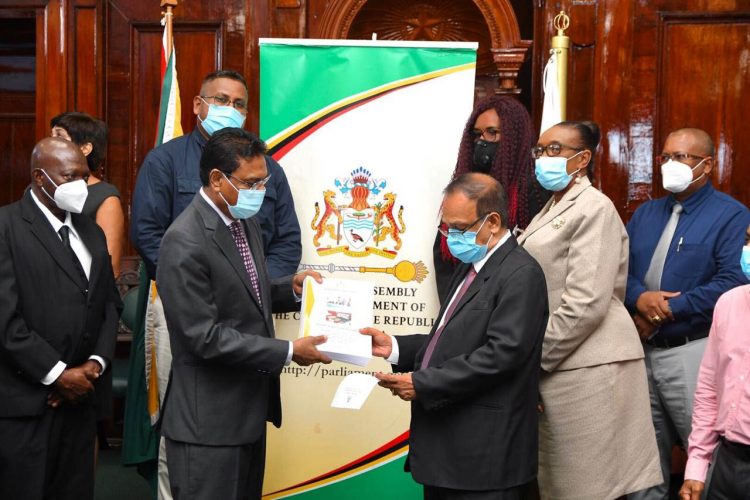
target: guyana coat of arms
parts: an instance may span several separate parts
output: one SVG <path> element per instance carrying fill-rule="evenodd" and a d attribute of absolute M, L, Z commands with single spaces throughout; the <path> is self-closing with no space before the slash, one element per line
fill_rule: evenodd
<path fill-rule="evenodd" d="M 365 257 L 373 254 L 392 259 L 396 257 L 402 245 L 401 235 L 407 231 L 403 219 L 404 206 L 400 205 L 396 211 L 396 193 L 386 191 L 387 181 L 383 179 L 373 179 L 371 172 L 361 166 L 352 171 L 349 177 L 336 178 L 332 189 L 328 189 L 323 192 L 323 203 L 316 202 L 314 216 L 311 222 L 311 227 L 314 231 L 312 240 L 318 254 L 322 256 L 342 253 L 351 257 Z"/>

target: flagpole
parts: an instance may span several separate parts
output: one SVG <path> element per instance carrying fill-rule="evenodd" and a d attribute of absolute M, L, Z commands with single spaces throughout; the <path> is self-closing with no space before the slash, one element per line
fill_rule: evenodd
<path fill-rule="evenodd" d="M 567 85 L 568 62 L 570 46 L 570 38 L 564 34 L 570 23 L 570 18 L 564 11 L 560 11 L 553 21 L 553 26 L 557 31 L 557 35 L 553 36 L 551 40 L 551 52 L 555 53 L 557 57 L 557 77 L 560 101 L 559 103 L 560 109 L 560 117 L 563 122 L 566 118 Z"/>
<path fill-rule="evenodd" d="M 165 20 L 165 27 L 167 34 L 167 55 L 169 56 L 172 52 L 173 37 L 172 32 L 173 10 L 178 4 L 178 0 L 161 0 L 160 7 L 162 8 L 166 7 L 166 12 L 164 12 Z"/>

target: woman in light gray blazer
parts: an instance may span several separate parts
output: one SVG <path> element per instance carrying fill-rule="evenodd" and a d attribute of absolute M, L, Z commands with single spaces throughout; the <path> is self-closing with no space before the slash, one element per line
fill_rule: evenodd
<path fill-rule="evenodd" d="M 593 156 L 599 141 L 599 128 L 591 122 L 564 122 L 544 131 L 532 153 L 536 160 L 535 173 L 542 186 L 555 193 L 518 240 L 543 268 L 547 283 L 550 315 L 543 344 L 540 389 L 541 406 L 539 446 L 539 483 L 541 498 L 559 500 L 612 499 L 662 482 L 659 458 L 652 426 L 643 350 L 633 322 L 624 305 L 628 260 L 628 237 L 613 202 L 590 184 L 588 176 L 593 168 Z"/>

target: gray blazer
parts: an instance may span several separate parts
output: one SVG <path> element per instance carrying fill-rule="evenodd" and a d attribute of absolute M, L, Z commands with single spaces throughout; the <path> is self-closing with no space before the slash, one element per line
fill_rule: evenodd
<path fill-rule="evenodd" d="M 167 231 L 161 243 L 157 282 L 165 313 L 173 357 L 171 379 L 165 398 L 162 426 L 163 435 L 172 440 L 202 445 L 233 446 L 255 442 L 261 437 L 267 420 L 281 426 L 279 376 L 288 353 L 288 342 L 275 339 L 271 313 L 298 309 L 291 287 L 291 276 L 270 283 L 265 268 L 260 229 L 254 219 L 245 220 L 245 231 L 258 272 L 263 307 L 255 300 L 243 262 L 229 229 L 212 207 L 198 194 Z"/>
<path fill-rule="evenodd" d="M 644 358 L 643 350 L 632 319 L 623 304 L 626 286 L 628 263 L 628 237 L 623 224 L 611 200 L 591 185 L 587 177 L 582 177 L 562 198 L 554 207 L 550 208 L 552 197 L 517 240 L 540 264 L 546 277 L 550 313 L 542 351 L 542 368 L 547 371 L 575 369 L 607 363 Z"/>

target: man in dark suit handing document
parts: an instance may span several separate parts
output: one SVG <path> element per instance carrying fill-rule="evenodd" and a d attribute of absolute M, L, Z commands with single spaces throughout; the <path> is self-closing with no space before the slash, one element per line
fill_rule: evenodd
<path fill-rule="evenodd" d="M 200 176 L 203 186 L 192 202 L 167 230 L 160 247 L 157 281 L 165 312 L 173 357 L 171 381 L 165 399 L 162 428 L 165 437 L 172 495 L 176 499 L 248 499 L 261 497 L 264 465 L 266 420 L 280 427 L 281 411 L 279 376 L 283 367 L 293 361 L 301 365 L 332 361 L 314 347 L 326 340 L 324 336 L 300 338 L 291 342 L 274 338 L 272 313 L 298 310 L 303 278 L 309 275 L 320 281 L 320 274 L 311 271 L 270 281 L 265 267 L 260 227 L 253 217 L 260 209 L 269 175 L 264 158 L 265 146 L 258 138 L 239 128 L 227 128 L 213 134 L 205 147 L 200 164 Z"/>
<path fill-rule="evenodd" d="M 525 487 L 536 478 L 538 422 L 537 410 L 541 349 L 548 313 L 545 279 L 540 266 L 516 241 L 507 228 L 507 203 L 502 185 L 485 174 L 469 173 L 456 178 L 445 188 L 442 209 L 442 221 L 447 227 L 445 234 L 450 251 L 461 263 L 454 272 L 448 297 L 430 334 L 392 337 L 374 328 L 365 328 L 360 332 L 373 337 L 373 355 L 385 358 L 394 365 L 395 374 L 377 374 L 380 384 L 402 399 L 411 402 L 410 450 L 406 465 L 417 482 L 423 484 L 425 499 L 515 500 L 524 498 Z"/>

